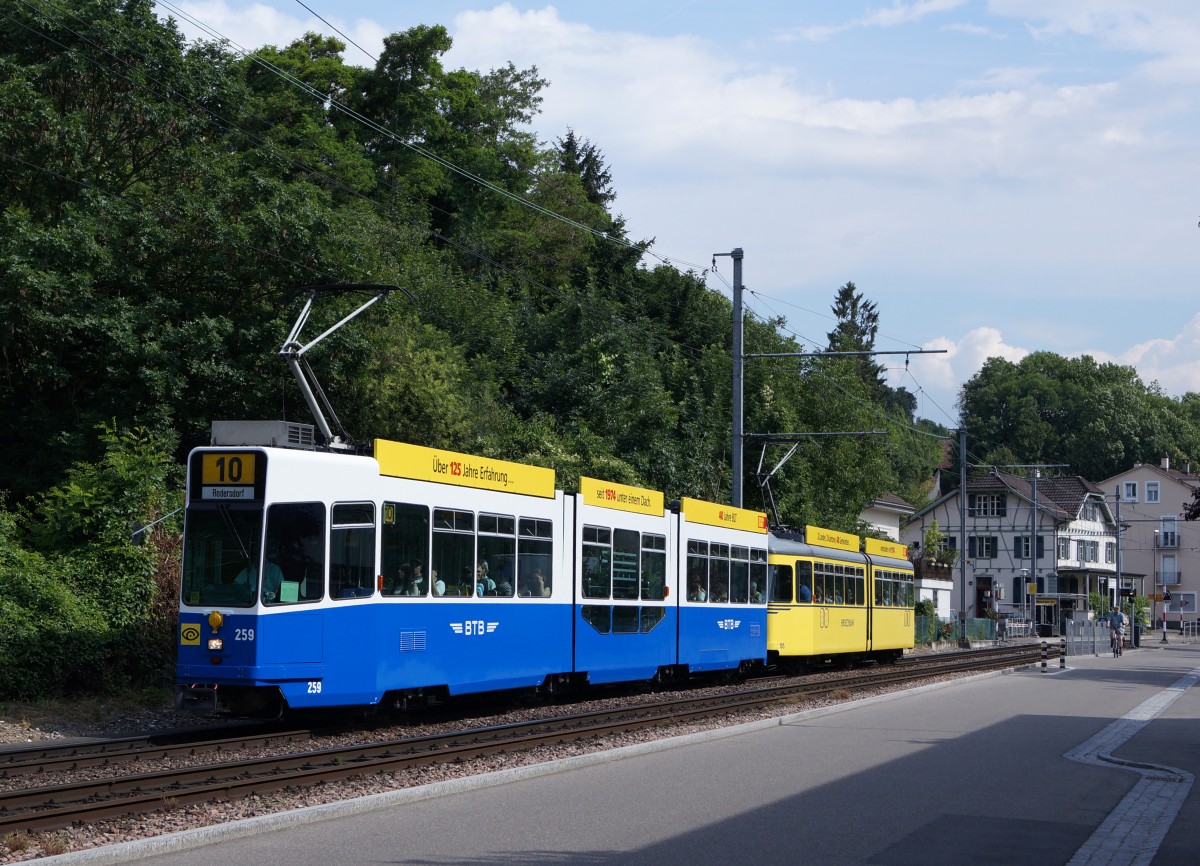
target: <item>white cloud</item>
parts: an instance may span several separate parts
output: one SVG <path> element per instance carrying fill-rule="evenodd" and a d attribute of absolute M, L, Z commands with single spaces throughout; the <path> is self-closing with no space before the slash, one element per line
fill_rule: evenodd
<path fill-rule="evenodd" d="M 234 49 L 250 52 L 267 45 L 284 47 L 311 30 L 346 40 L 315 16 L 298 16 L 285 13 L 267 4 L 255 3 L 231 7 L 225 0 L 177 0 L 171 4 L 175 10 L 160 4 L 156 7 L 160 16 L 175 18 L 181 32 L 190 40 L 209 40 L 228 39 Z M 376 22 L 363 18 L 350 22 L 336 15 L 326 14 L 324 18 L 351 41 L 344 56 L 349 64 L 368 66 L 374 62 L 363 51 L 378 57 L 386 30 Z M 175 9 L 183 10 L 183 16 L 176 13 Z"/>
<path fill-rule="evenodd" d="M 1196 314 L 1178 333 L 1170 337 L 1153 339 L 1137 344 L 1118 354 L 1114 354 L 1101 350 L 1093 350 L 1079 353 L 1091 355 L 1099 361 L 1107 361 L 1134 367 L 1145 385 L 1157 381 L 1167 394 L 1178 397 L 1187 392 L 1200 392 L 1200 314 Z"/>
<path fill-rule="evenodd" d="M 974 36 L 985 36 L 1000 40 L 1007 39 L 1006 35 L 980 25 L 962 22 L 958 22 L 942 25 L 941 30 L 948 32 L 956 32 Z"/>
<path fill-rule="evenodd" d="M 978 373 L 988 358 L 999 357 L 1016 364 L 1029 354 L 1029 350 L 1011 345 L 995 327 L 984 326 L 973 329 L 957 340 L 942 336 L 926 341 L 922 348 L 928 350 L 944 350 L 945 354 L 913 355 L 907 369 L 893 362 L 889 377 L 892 387 L 904 386 L 913 392 L 920 389 L 918 414 L 944 424 L 957 423 L 956 402 L 962 385 Z M 1118 352 L 1101 349 L 1089 349 L 1061 354 L 1074 358 L 1090 356 L 1100 363 L 1113 363 L 1134 368 L 1146 387 L 1156 382 L 1168 396 L 1177 398 L 1188 392 L 1200 393 L 1200 313 L 1196 315 L 1173 336 L 1148 340 Z M 926 395 L 934 405 L 928 405 L 920 400 Z"/>
<path fill-rule="evenodd" d="M 318 23 L 315 18 L 303 19 L 284 13 L 268 5 L 258 3 L 232 8 L 223 0 L 193 0 L 193 2 L 178 2 L 171 4 L 185 13 L 182 17 L 160 4 L 158 10 L 160 15 L 176 17 L 181 31 L 190 39 L 228 39 L 235 47 L 250 51 L 267 44 L 284 45 L 299 37 Z"/>
<path fill-rule="evenodd" d="M 950 11 L 963 5 L 967 0 L 920 0 L 914 3 L 905 3 L 900 0 L 893 0 L 892 5 L 874 10 L 862 16 L 837 24 L 804 26 L 790 29 L 776 37 L 783 41 L 825 42 L 840 33 L 856 29 L 873 27 L 888 28 L 914 23 L 930 15 Z"/>
<path fill-rule="evenodd" d="M 909 4 L 894 0 L 892 6 L 876 10 L 859 19 L 862 26 L 893 27 L 918 21 L 929 15 L 952 10 L 963 5 L 966 0 L 922 0 Z"/>
<path fill-rule="evenodd" d="M 993 14 L 1023 20 L 1034 38 L 1048 40 L 1067 34 L 1075 34 L 1098 40 L 1115 49 L 1148 55 L 1141 71 L 1150 78 L 1165 82 L 1186 83 L 1200 81 L 1200 61 L 1194 48 L 1200 39 L 1200 23 L 1196 21 L 1195 4 L 1189 0 L 1057 0 L 1053 4 L 1040 0 L 990 0 L 989 10 Z"/>
<path fill-rule="evenodd" d="M 942 336 L 927 341 L 922 345 L 922 349 L 944 351 L 945 354 L 917 355 L 910 359 L 907 375 L 898 367 L 890 378 L 893 386 L 903 385 L 911 391 L 919 386 L 945 414 L 956 415 L 955 405 L 961 385 L 977 373 L 989 358 L 1000 357 L 1017 364 L 1029 351 L 1004 342 L 1000 331 L 993 327 L 983 326 L 971 330 L 958 340 Z M 942 417 L 930 408 L 921 407 L 920 415 L 942 423 L 953 423 L 953 419 Z"/>
<path fill-rule="evenodd" d="M 470 68 L 492 68 L 510 60 L 520 67 L 535 66 L 550 81 L 538 126 L 547 140 L 571 126 L 605 150 L 669 175 L 684 175 L 735 161 L 740 176 L 849 171 L 887 171 L 937 184 L 964 178 L 1025 175 L 1040 178 L 1095 158 L 1102 141 L 1139 142 L 1137 117 L 1125 117 L 1113 103 L 1116 93 L 1109 83 L 1053 88 L 1035 86 L 1038 70 L 996 70 L 983 92 L 883 99 L 838 98 L 822 86 L 801 83 L 795 68 L 761 68 L 754 60 L 736 60 L 716 43 L 693 37 L 656 38 L 597 29 L 564 21 L 553 7 L 523 13 L 505 4 L 489 11 L 465 13 L 456 18 L 452 63 Z M 950 7 L 944 3 L 903 7 L 912 15 Z M 1047 149 L 1047 140 L 1061 143 Z"/>

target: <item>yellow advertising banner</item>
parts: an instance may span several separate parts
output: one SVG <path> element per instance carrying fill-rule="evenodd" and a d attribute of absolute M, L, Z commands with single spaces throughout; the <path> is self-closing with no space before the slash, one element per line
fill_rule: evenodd
<path fill-rule="evenodd" d="M 907 559 L 907 546 L 891 540 L 882 540 L 868 537 L 864 539 L 866 553 L 872 555 L 885 556 L 900 559 Z"/>
<path fill-rule="evenodd" d="M 587 505 L 657 516 L 664 514 L 664 495 L 660 492 L 581 476 L 579 483 L 580 494 Z"/>
<path fill-rule="evenodd" d="M 436 482 L 460 486 L 551 498 L 555 495 L 555 470 L 491 458 L 481 457 L 380 439 L 374 441 L 374 454 L 382 474 L 395 477 Z"/>
<path fill-rule="evenodd" d="M 688 521 L 707 525 L 731 528 L 764 534 L 768 531 L 767 517 L 765 513 L 685 497 L 681 499 L 681 509 Z"/>
<path fill-rule="evenodd" d="M 810 525 L 806 525 L 805 532 L 806 541 L 812 545 L 834 548 L 854 552 L 859 552 L 860 546 L 860 538 L 856 535 L 823 528 Z"/>

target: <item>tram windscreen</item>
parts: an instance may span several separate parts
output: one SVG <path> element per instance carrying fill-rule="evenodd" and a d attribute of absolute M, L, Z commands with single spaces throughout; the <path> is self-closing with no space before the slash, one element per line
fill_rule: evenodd
<path fill-rule="evenodd" d="M 254 604 L 257 585 L 256 575 L 261 549 L 263 514 L 261 507 L 242 507 L 225 504 L 215 504 L 211 506 L 193 506 L 188 509 L 185 522 L 181 598 L 185 604 L 195 606 L 221 605 L 235 607 L 248 607 Z"/>

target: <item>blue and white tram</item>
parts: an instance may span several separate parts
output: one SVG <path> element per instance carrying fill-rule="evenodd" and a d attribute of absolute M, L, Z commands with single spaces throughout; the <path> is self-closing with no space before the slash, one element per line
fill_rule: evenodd
<path fill-rule="evenodd" d="M 767 516 L 763 513 L 686 498 L 680 501 L 679 562 L 680 661 L 690 673 L 736 670 L 747 673 L 766 664 L 767 574 Z"/>
<path fill-rule="evenodd" d="M 755 598 L 765 579 L 765 515 L 688 500 L 678 510 L 663 510 L 661 494 L 583 478 L 577 496 L 559 491 L 552 470 L 376 439 L 373 458 L 253 444 L 197 448 L 189 458 L 176 686 L 178 706 L 200 709 L 222 706 L 247 715 L 341 707 L 393 706 L 477 692 L 642 680 L 668 673 L 745 668 L 765 660 L 765 605 Z M 703 545 L 710 584 L 736 588 L 684 613 L 683 569 Z M 731 527 L 731 522 L 763 526 L 760 533 Z"/>
<path fill-rule="evenodd" d="M 575 661 L 578 670 L 587 672 L 589 683 L 598 684 L 652 679 L 673 670 L 677 660 L 676 632 L 678 627 L 676 608 L 666 579 L 677 572 L 674 541 L 676 521 L 664 510 L 664 495 L 655 491 L 582 477 L 577 502 L 574 550 L 578 567 L 576 581 Z"/>

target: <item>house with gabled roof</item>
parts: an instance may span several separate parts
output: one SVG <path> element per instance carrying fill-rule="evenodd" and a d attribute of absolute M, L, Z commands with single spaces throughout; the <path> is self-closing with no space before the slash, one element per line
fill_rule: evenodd
<path fill-rule="evenodd" d="M 1194 491 L 1200 487 L 1200 478 L 1186 463 L 1181 471 L 1172 467 L 1169 457 L 1164 456 L 1158 465 L 1137 463 L 1130 468 L 1101 482 L 1102 489 L 1116 499 L 1120 521 L 1123 527 L 1122 554 L 1124 581 L 1134 587 L 1129 573 L 1146 577 L 1143 594 L 1155 601 L 1152 610 L 1155 628 L 1161 626 L 1164 611 L 1169 628 L 1179 628 L 1181 622 L 1195 622 L 1200 591 L 1200 522 L 1187 522 L 1182 519 L 1183 508 L 1192 501 Z"/>
<path fill-rule="evenodd" d="M 869 528 L 895 541 L 899 541 L 900 525 L 914 513 L 914 507 L 899 496 L 884 493 L 873 499 L 871 504 L 859 514 L 859 520 Z"/>
<path fill-rule="evenodd" d="M 1090 592 L 1116 593 L 1117 523 L 1100 487 L 1079 476 L 1030 479 L 994 470 L 987 474 L 967 477 L 964 503 L 956 489 L 916 512 L 901 533 L 901 542 L 918 547 L 935 519 L 948 547 L 958 551 L 965 562 L 952 568 L 952 604 L 968 618 L 981 618 L 991 612 L 1034 621 L 1043 635 L 1059 634 L 1064 619 L 1088 617 L 1087 597 Z"/>

